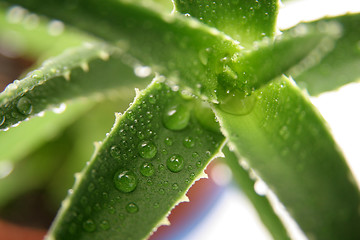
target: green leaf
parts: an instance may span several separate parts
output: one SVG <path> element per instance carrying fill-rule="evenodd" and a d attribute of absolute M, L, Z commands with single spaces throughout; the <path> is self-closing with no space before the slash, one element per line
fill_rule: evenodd
<path fill-rule="evenodd" d="M 198 19 L 202 22 L 210 26 L 214 27 L 230 36 L 234 39 L 238 40 L 243 47 L 251 47 L 255 41 L 259 41 L 265 37 L 273 38 L 275 31 L 275 27 L 278 10 L 278 0 L 259 0 L 245 1 L 237 0 L 233 1 L 223 0 L 214 1 L 194 0 L 175 0 L 174 2 L 176 7 L 175 10 L 189 17 L 194 17 Z"/>
<path fill-rule="evenodd" d="M 355 14 L 353 15 L 349 15 L 324 19 L 310 23 L 304 23 L 299 26 L 304 31 L 309 31 L 309 29 L 317 29 L 320 31 L 326 29 L 336 32 L 340 38 L 335 42 L 325 40 L 305 61 L 292 71 L 289 72 L 301 86 L 307 89 L 311 95 L 317 95 L 323 92 L 333 90 L 338 88 L 345 84 L 360 80 L 360 41 L 360 30 L 358 24 L 360 20 L 360 14 Z"/>
<path fill-rule="evenodd" d="M 131 107 L 122 116 L 118 115 L 116 122 L 110 133 L 101 145 L 99 145 L 92 159 L 82 173 L 76 175 L 77 179 L 73 191 L 63 203 L 60 211 L 48 235 L 48 239 L 94 239 L 115 238 L 124 239 L 128 238 L 137 239 L 142 239 L 150 235 L 154 228 L 166 222 L 166 217 L 175 204 L 185 200 L 184 194 L 194 181 L 199 178 L 208 162 L 218 151 L 223 141 L 222 135 L 205 129 L 198 122 L 192 112 L 193 101 L 183 99 L 178 92 L 174 92 L 163 83 L 153 82 L 147 89 L 139 93 Z"/>
<path fill-rule="evenodd" d="M 88 110 L 94 104 L 90 102 L 85 103 L 83 102 L 77 102 L 79 103 L 74 103 L 67 107 L 65 112 L 61 114 L 50 112 L 46 113 L 45 116 L 37 118 L 27 122 L 16 128 L 13 128 L 6 132 L 0 132 L 0 142 L 2 143 L 0 146 L 0 162 L 5 161 L 13 163 L 23 158 L 30 153 L 55 136 L 65 128 L 72 123 L 81 115 Z M 62 109 L 55 109 L 55 111 L 61 111 L 65 110 L 66 105 L 62 105 Z"/>
<path fill-rule="evenodd" d="M 0 178 L 0 208 L 1 208 L 22 194 L 34 189 L 38 189 L 56 172 L 59 165 L 63 159 L 64 155 L 68 150 L 69 145 L 63 144 L 64 145 L 51 143 L 46 145 L 48 147 L 43 150 L 45 151 L 31 153 L 27 158 L 22 161 L 19 161 L 15 163 L 4 162 L 5 161 L 0 162 L 0 166 L 2 171 L 6 168 L 10 169 L 9 175 L 2 178 Z M 51 159 L 47 158 L 51 155 Z M 6 163 L 9 165 L 4 165 Z M 21 210 L 19 212 L 21 215 Z"/>
<path fill-rule="evenodd" d="M 108 91 L 114 88 L 126 85 L 134 86 L 135 84 L 139 85 L 149 79 L 144 79 L 135 82 L 132 80 L 137 79 L 132 68 L 123 63 L 131 60 L 124 60 L 127 56 L 119 53 L 119 49 L 109 47 L 102 44 L 95 43 L 90 45 L 69 50 L 63 54 L 55 58 L 45 61 L 40 68 L 29 73 L 25 78 L 20 81 L 16 81 L 8 86 L 0 95 L 0 128 L 5 129 L 13 125 L 45 110 L 58 107 L 61 103 L 80 96 L 88 96 L 97 92 L 101 92 Z M 121 81 L 113 77 L 115 75 L 121 75 Z M 131 65 L 138 62 L 132 61 Z"/>
<path fill-rule="evenodd" d="M 46 187 L 47 192 L 54 206 L 58 207 L 67 194 L 67 190 L 72 187 L 74 180 L 74 173 L 82 170 L 87 162 L 91 157 L 94 150 L 94 142 L 104 138 L 104 133 L 109 132 L 114 122 L 114 112 L 121 110 L 122 111 L 126 110 L 133 99 L 135 94 L 134 92 L 127 89 L 127 91 L 123 91 L 114 99 L 102 101 L 81 117 L 65 131 L 65 135 L 59 144 L 65 141 L 69 142 L 69 138 L 72 138 L 71 149 L 67 151 L 66 156 L 63 160 L 62 164 L 48 181 Z M 50 155 L 48 159 L 52 159 Z M 127 97 L 123 99 L 125 95 Z"/>
<path fill-rule="evenodd" d="M 251 168 L 262 178 L 275 193 L 309 238 L 328 239 L 355 239 L 360 237 L 358 208 L 360 200 L 358 188 L 341 152 L 336 145 L 323 119 L 300 89 L 295 86 L 293 82 L 285 77 L 283 77 L 254 92 L 253 96 L 242 98 L 234 96 L 232 101 L 228 106 L 217 105 L 215 110 L 224 134 L 229 140 L 235 151 L 247 159 Z M 239 106 L 244 106 L 242 110 Z"/>
<path fill-rule="evenodd" d="M 236 85 L 246 92 L 258 87 L 284 72 L 289 67 L 280 65 L 276 68 L 269 67 L 269 62 L 267 58 L 256 58 L 256 66 L 251 66 L 247 64 L 238 64 L 246 61 L 247 53 L 239 44 L 228 36 L 217 30 L 199 22 L 199 21 L 176 14 L 168 15 L 151 8 L 146 8 L 141 4 L 137 4 L 126 1 L 64 1 L 60 0 L 48 1 L 34 0 L 26 2 L 15 0 L 9 0 L 5 2 L 21 4 L 38 13 L 61 19 L 68 23 L 113 43 L 122 46 L 132 56 L 140 60 L 143 64 L 148 65 L 155 71 L 167 76 L 170 83 L 175 85 L 179 84 L 197 95 L 212 101 L 218 101 L 218 86 L 224 86 L 224 81 Z M 304 44 L 304 49 L 294 48 L 287 49 L 287 54 L 282 61 L 289 64 L 307 55 L 309 46 L 322 39 L 323 34 L 313 33 L 293 40 Z M 267 66 L 266 78 L 257 77 L 258 67 Z M 262 56 L 262 47 L 259 51 L 255 55 Z M 269 43 L 259 43 L 261 47 Z M 263 50 L 272 54 L 271 50 Z M 147 46 L 151 41 L 151 47 Z"/>
<path fill-rule="evenodd" d="M 63 52 L 67 48 L 82 45 L 83 42 L 91 40 L 90 36 L 84 34 L 64 26 L 64 24 L 57 20 L 49 21 L 43 17 L 39 17 L 29 12 L 25 9 L 19 6 L 15 6 L 6 10 L 1 8 L 0 9 L 0 43 L 4 49 L 11 54 L 17 56 L 23 56 L 36 57 L 45 55 L 48 56 L 57 55 Z M 1 7 L 4 4 L 0 4 Z"/>
<path fill-rule="evenodd" d="M 233 174 L 234 179 L 241 189 L 251 202 L 260 218 L 271 234 L 273 238 L 279 240 L 290 239 L 286 230 L 281 221 L 274 211 L 268 200 L 265 196 L 261 196 L 257 194 L 254 190 L 254 186 L 256 181 L 252 179 L 249 175 L 249 171 L 240 166 L 239 163 L 238 157 L 225 146 L 222 151 L 225 155 L 226 162 L 229 166 Z"/>

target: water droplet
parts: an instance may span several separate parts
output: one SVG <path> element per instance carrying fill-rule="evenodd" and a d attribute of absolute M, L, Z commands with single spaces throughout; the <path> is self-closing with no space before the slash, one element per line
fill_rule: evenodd
<path fill-rule="evenodd" d="M 52 36 L 58 36 L 62 34 L 64 30 L 64 26 L 63 22 L 62 22 L 58 20 L 53 20 L 49 23 L 48 28 L 48 33 Z"/>
<path fill-rule="evenodd" d="M 164 165 L 162 164 L 161 163 L 158 167 L 159 171 L 161 171 L 165 169 Z"/>
<path fill-rule="evenodd" d="M 145 137 L 144 133 L 141 131 L 140 130 L 137 134 L 137 137 L 141 140 L 143 140 Z"/>
<path fill-rule="evenodd" d="M 130 111 L 127 111 L 126 116 L 130 121 L 134 121 L 135 119 L 135 115 L 133 111 L 132 110 L 128 110 Z"/>
<path fill-rule="evenodd" d="M 180 104 L 171 105 L 170 107 L 166 108 L 166 112 L 163 116 L 163 122 L 166 128 L 170 130 L 181 130 L 185 128 L 188 124 L 190 119 L 190 110 L 189 106 L 185 104 L 179 103 Z"/>
<path fill-rule="evenodd" d="M 196 159 L 200 156 L 199 155 L 197 152 L 193 152 L 195 153 L 192 153 L 192 157 Z"/>
<path fill-rule="evenodd" d="M 24 17 L 27 13 L 27 10 L 19 6 L 13 6 L 15 7 L 11 7 L 7 13 L 7 20 L 11 23 L 18 23 L 22 21 Z"/>
<path fill-rule="evenodd" d="M 189 17 L 192 16 L 188 13 L 185 13 L 184 15 L 185 17 Z"/>
<path fill-rule="evenodd" d="M 176 173 L 181 171 L 183 169 L 184 165 L 184 160 L 182 156 L 177 154 L 176 154 L 167 159 L 166 164 L 169 170 Z"/>
<path fill-rule="evenodd" d="M 285 139 L 285 140 L 289 138 L 290 134 L 289 130 L 288 130 L 287 126 L 283 125 L 285 126 L 282 126 L 279 132 L 280 136 L 284 139 Z"/>
<path fill-rule="evenodd" d="M 36 70 L 31 73 L 31 78 L 38 80 L 42 80 L 44 77 L 44 75 L 42 71 L 40 70 Z"/>
<path fill-rule="evenodd" d="M 137 185 L 137 178 L 135 174 L 131 171 L 127 171 L 121 170 L 117 172 L 116 173 L 114 177 L 114 183 L 116 188 L 121 191 L 127 193 L 134 191 Z"/>
<path fill-rule="evenodd" d="M 12 162 L 8 161 L 6 161 L 2 160 L 1 162 L 0 160 L 0 180 L 10 175 L 12 172 L 14 168 L 14 164 Z"/>
<path fill-rule="evenodd" d="M 220 132 L 220 128 L 219 124 L 216 120 L 215 115 L 209 104 L 205 102 L 200 101 L 196 103 L 194 112 L 197 120 L 205 129 L 215 132 Z"/>
<path fill-rule="evenodd" d="M 203 167 L 202 166 L 202 162 L 201 161 L 197 161 L 196 166 L 199 168 Z"/>
<path fill-rule="evenodd" d="M 147 66 L 137 66 L 136 68 L 135 66 L 134 72 L 137 77 L 143 78 L 148 77 L 151 73 L 152 71 L 151 67 Z"/>
<path fill-rule="evenodd" d="M 193 148 L 195 145 L 195 140 L 191 137 L 186 137 L 183 142 L 183 145 L 187 148 Z"/>
<path fill-rule="evenodd" d="M 149 159 L 153 158 L 156 154 L 157 153 L 157 149 L 155 145 L 150 141 L 143 141 L 139 144 L 138 148 L 140 156 L 144 158 Z"/>
<path fill-rule="evenodd" d="M 86 196 L 82 196 L 80 200 L 80 203 L 85 206 L 86 204 L 87 206 L 88 200 Z"/>
<path fill-rule="evenodd" d="M 128 204 L 127 203 L 126 210 L 128 213 L 135 213 L 139 211 L 137 210 L 139 210 L 137 205 L 134 203 L 132 202 Z"/>
<path fill-rule="evenodd" d="M 149 186 L 153 185 L 153 182 L 150 178 L 149 180 L 148 178 L 147 183 Z"/>
<path fill-rule="evenodd" d="M 92 211 L 92 208 L 90 206 L 86 206 L 85 209 L 85 213 L 88 215 L 90 215 Z"/>
<path fill-rule="evenodd" d="M 100 211 L 101 209 L 101 207 L 99 203 L 97 203 L 94 205 L 94 209 L 97 211 Z"/>
<path fill-rule="evenodd" d="M 160 194 L 163 195 L 165 194 L 165 190 L 162 188 L 160 188 L 159 191 Z"/>
<path fill-rule="evenodd" d="M 159 207 L 159 203 L 157 202 L 155 202 L 153 206 L 154 208 L 158 208 Z"/>
<path fill-rule="evenodd" d="M 172 186 L 173 191 L 174 190 L 177 190 L 179 187 L 177 183 L 174 183 Z"/>
<path fill-rule="evenodd" d="M 17 108 L 19 112 L 25 115 L 27 115 L 31 114 L 32 110 L 33 110 L 31 101 L 26 97 L 21 97 L 23 98 L 20 98 L 17 104 Z"/>
<path fill-rule="evenodd" d="M 114 145 L 114 147 L 113 145 L 110 149 L 110 155 L 114 158 L 119 160 L 121 157 L 121 151 L 119 147 Z"/>
<path fill-rule="evenodd" d="M 265 196 L 268 193 L 269 189 L 268 187 L 264 181 L 260 179 L 256 180 L 256 181 L 254 185 L 254 189 L 257 194 L 261 196 Z"/>
<path fill-rule="evenodd" d="M 149 177 L 153 175 L 154 173 L 154 167 L 152 163 L 148 163 L 146 162 L 140 167 L 140 171 L 143 176 Z"/>
<path fill-rule="evenodd" d="M 207 49 L 200 50 L 199 54 L 199 58 L 201 62 L 203 65 L 207 65 L 209 57 L 209 55 L 211 51 L 211 49 L 209 48 L 205 48 Z"/>
<path fill-rule="evenodd" d="M 255 8 L 251 7 L 249 9 L 249 16 L 253 16 L 255 13 L 254 9 Z"/>
<path fill-rule="evenodd" d="M 4 123 L 6 118 L 4 117 L 6 116 L 1 116 L 0 114 L 0 125 L 1 127 Z"/>
<path fill-rule="evenodd" d="M 69 227 L 69 233 L 74 234 L 76 233 L 76 229 L 77 227 L 75 223 L 71 223 Z"/>
<path fill-rule="evenodd" d="M 228 91 L 225 96 L 221 97 L 220 101 L 219 107 L 222 111 L 235 115 L 244 115 L 248 114 L 252 111 L 255 106 L 257 98 L 255 95 L 249 95 L 245 92 L 233 91 L 232 92 Z"/>
<path fill-rule="evenodd" d="M 102 222 L 101 220 L 100 227 L 104 230 L 106 230 L 110 229 L 110 225 L 108 221 L 107 220 L 103 220 Z"/>
<path fill-rule="evenodd" d="M 171 146 L 173 145 L 173 140 L 171 138 L 167 137 L 167 139 L 166 137 L 164 141 L 166 145 Z"/>
<path fill-rule="evenodd" d="M 94 232 L 96 230 L 96 226 L 93 220 L 89 219 L 87 221 L 83 222 L 83 229 L 88 232 Z"/>
<path fill-rule="evenodd" d="M 52 109 L 53 112 L 57 114 L 63 113 L 66 109 L 66 105 L 67 104 L 63 103 L 59 105 L 59 107 Z"/>
<path fill-rule="evenodd" d="M 109 206 L 108 208 L 108 212 L 111 214 L 115 214 L 116 212 L 115 208 L 113 206 Z"/>
<path fill-rule="evenodd" d="M 29 14 L 25 15 L 25 16 L 23 21 L 25 28 L 30 30 L 35 29 L 38 25 L 40 21 L 38 16 L 35 14 Z"/>
<path fill-rule="evenodd" d="M 191 173 L 190 175 L 190 179 L 194 180 L 196 175 L 194 174 L 196 173 Z"/>
<path fill-rule="evenodd" d="M 95 185 L 92 183 L 91 182 L 88 186 L 88 190 L 89 192 L 93 192 L 95 189 Z"/>

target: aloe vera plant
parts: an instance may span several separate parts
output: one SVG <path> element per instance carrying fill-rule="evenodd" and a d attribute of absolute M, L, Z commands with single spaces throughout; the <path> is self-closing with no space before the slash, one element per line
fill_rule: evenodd
<path fill-rule="evenodd" d="M 360 239 L 359 189 L 341 151 L 336 144 L 323 118 L 309 100 L 309 96 L 332 90 L 358 79 L 360 58 L 359 43 L 359 13 L 330 17 L 297 25 L 280 33 L 275 25 L 280 3 L 276 0 L 229 1 L 173 0 L 132 0 L 77 0 L 3 0 L 0 4 L 1 9 L 0 42 L 12 54 L 20 52 L 24 56 L 41 59 L 50 55 L 58 55 L 44 61 L 22 78 L 9 84 L 0 95 L 1 160 L 0 183 L 0 207 L 30 189 L 47 184 L 49 194 L 55 202 L 63 196 L 63 189 L 81 165 L 86 165 L 81 172 L 75 174 L 76 181 L 64 200 L 47 234 L 46 239 L 147 239 L 159 226 L 170 224 L 166 217 L 176 205 L 187 200 L 186 192 L 196 180 L 206 176 L 203 171 L 212 159 L 222 156 L 231 169 L 235 180 L 252 203 L 274 239 L 290 239 L 289 231 L 272 208 L 266 196 L 257 195 L 254 189 L 254 182 L 263 180 L 284 206 L 309 239 Z M 89 139 L 96 138 L 107 132 L 105 139 L 95 143 L 95 153 L 88 159 Z M 115 110 L 116 119 L 110 131 L 104 113 Z M 128 108 L 121 113 L 133 87 L 138 87 L 135 98 Z M 47 143 L 53 136 L 59 136 L 56 143 Z M 15 166 L 12 173 L 5 171 L 8 165 Z M 59 115 L 50 112 L 63 111 L 66 104 L 67 110 Z M 36 176 L 31 175 L 31 169 L 38 169 Z M 240 167 L 239 160 L 246 163 L 246 168 Z M 307 93 L 297 85 L 307 86 Z"/>

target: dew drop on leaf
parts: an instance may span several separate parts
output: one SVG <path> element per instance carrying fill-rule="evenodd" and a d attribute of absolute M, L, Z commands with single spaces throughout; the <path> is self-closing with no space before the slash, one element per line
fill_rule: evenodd
<path fill-rule="evenodd" d="M 101 207 L 99 203 L 97 203 L 94 205 L 94 209 L 97 211 L 100 211 L 101 209 Z"/>
<path fill-rule="evenodd" d="M 156 103 L 156 97 L 155 96 L 151 94 L 150 96 L 149 94 L 149 103 L 154 104 Z"/>
<path fill-rule="evenodd" d="M 63 103 L 61 104 L 57 107 L 51 110 L 55 113 L 58 114 L 63 113 L 66 109 L 66 105 L 67 104 Z"/>
<path fill-rule="evenodd" d="M 173 191 L 174 190 L 177 190 L 179 187 L 177 183 L 174 183 L 172 186 Z"/>
<path fill-rule="evenodd" d="M 114 145 L 114 147 L 113 145 L 110 149 L 110 155 L 114 158 L 119 160 L 121 157 L 121 152 L 119 147 Z"/>
<path fill-rule="evenodd" d="M 40 70 L 36 70 L 32 72 L 31 77 L 32 78 L 38 80 L 40 80 L 44 78 L 44 75 L 42 71 Z"/>
<path fill-rule="evenodd" d="M 146 137 L 145 136 L 143 132 L 142 131 L 138 131 L 140 132 L 137 132 L 137 137 L 142 140 Z"/>
<path fill-rule="evenodd" d="M 5 120 L 5 116 L 1 115 L 3 116 L 0 115 L 0 126 L 2 126 L 4 124 Z"/>
<path fill-rule="evenodd" d="M 116 212 L 115 208 L 113 206 L 109 206 L 108 208 L 108 212 L 111 214 L 115 214 Z"/>
<path fill-rule="evenodd" d="M 18 101 L 16 106 L 19 112 L 25 115 L 27 115 L 31 114 L 32 110 L 32 104 L 30 100 L 26 97 L 23 97 L 18 100 L 20 101 Z"/>
<path fill-rule="evenodd" d="M 88 190 L 89 192 L 93 192 L 95 189 L 95 185 L 92 183 L 91 182 L 88 186 Z"/>
<path fill-rule="evenodd" d="M 143 78 L 147 77 L 151 74 L 152 70 L 149 66 L 138 66 L 134 68 L 134 72 L 137 77 Z"/>
<path fill-rule="evenodd" d="M 75 234 L 76 232 L 76 228 L 77 228 L 75 223 L 71 223 L 69 227 L 69 230 L 68 230 L 70 234 Z"/>
<path fill-rule="evenodd" d="M 153 158 L 156 155 L 157 151 L 157 147 L 150 141 L 143 141 L 139 144 L 138 149 L 139 155 L 144 158 L 149 159 Z"/>
<path fill-rule="evenodd" d="M 211 49 L 209 48 L 205 48 L 207 49 L 200 50 L 199 53 L 199 57 L 200 61 L 203 65 L 207 65 L 208 63 L 209 55 L 211 51 Z"/>
<path fill-rule="evenodd" d="M 179 172 L 183 169 L 184 165 L 184 160 L 182 156 L 178 154 L 176 154 L 167 159 L 167 160 L 166 164 L 169 170 L 175 173 Z"/>
<path fill-rule="evenodd" d="M 171 146 L 173 145 L 173 140 L 171 138 L 167 137 L 167 139 L 166 137 L 164 141 L 166 145 Z"/>
<path fill-rule="evenodd" d="M 89 219 L 84 222 L 83 223 L 83 229 L 88 232 L 94 232 L 96 229 L 96 225 L 93 220 Z"/>
<path fill-rule="evenodd" d="M 117 171 L 114 177 L 114 183 L 116 188 L 122 192 L 128 193 L 134 191 L 137 185 L 137 178 L 135 174 L 131 171 L 123 170 Z"/>
<path fill-rule="evenodd" d="M 162 164 L 161 163 L 158 167 L 159 171 L 161 171 L 165 169 L 164 165 Z"/>
<path fill-rule="evenodd" d="M 153 175 L 154 173 L 154 167 L 152 163 L 148 163 L 146 162 L 142 165 L 141 165 L 140 169 L 140 173 L 144 176 L 149 177 Z"/>
<path fill-rule="evenodd" d="M 103 220 L 100 224 L 100 226 L 103 230 L 107 230 L 110 229 L 110 225 L 108 221 L 107 220 Z"/>
<path fill-rule="evenodd" d="M 166 128 L 170 130 L 181 130 L 185 128 L 188 124 L 190 119 L 190 107 L 184 104 L 175 104 L 167 107 L 165 113 L 163 116 L 163 122 Z"/>
<path fill-rule="evenodd" d="M 126 210 L 128 213 L 134 213 L 138 212 L 139 208 L 138 207 L 135 203 L 132 202 L 128 204 L 127 203 Z"/>
<path fill-rule="evenodd" d="M 191 137 L 186 137 L 183 142 L 183 145 L 187 148 L 193 148 L 195 145 L 195 140 Z"/>
<path fill-rule="evenodd" d="M 223 111 L 227 113 L 229 113 L 233 115 L 239 115 L 239 116 L 248 114 L 252 111 L 255 106 L 257 98 L 257 97 L 253 95 L 249 95 L 243 92 L 234 91 L 232 92 L 227 92 L 225 96 L 222 96 L 219 100 L 219 108 Z"/>

